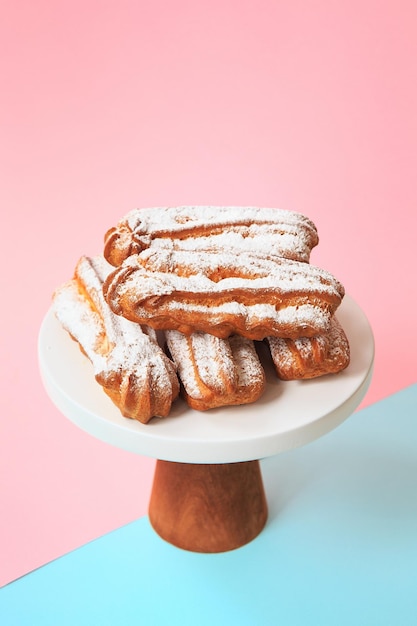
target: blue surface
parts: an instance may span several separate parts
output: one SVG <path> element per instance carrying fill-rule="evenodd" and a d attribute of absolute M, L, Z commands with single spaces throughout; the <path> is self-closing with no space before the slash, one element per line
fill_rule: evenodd
<path fill-rule="evenodd" d="M 243 626 L 284 625 L 415 626 L 417 622 L 417 384 L 354 415 L 339 428 L 312 444 L 263 461 L 262 468 L 270 512 L 268 525 L 256 540 L 236 551 L 214 555 L 188 553 L 165 543 L 153 531 L 145 517 L 92 542 L 3 588 L 0 592 L 0 624 L 6 626 L 152 625 L 175 626 L 235 625 Z"/>

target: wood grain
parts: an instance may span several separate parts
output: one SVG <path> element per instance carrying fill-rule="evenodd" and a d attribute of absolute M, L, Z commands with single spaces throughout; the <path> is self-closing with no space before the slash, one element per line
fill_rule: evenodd
<path fill-rule="evenodd" d="M 228 551 L 240 547 L 255 538 L 264 527 L 267 517 L 267 506 L 259 462 L 255 461 L 225 464 L 190 464 L 157 460 L 149 509 L 149 519 L 154 529 L 163 539 L 176 546 L 190 551 L 211 553 Z"/>

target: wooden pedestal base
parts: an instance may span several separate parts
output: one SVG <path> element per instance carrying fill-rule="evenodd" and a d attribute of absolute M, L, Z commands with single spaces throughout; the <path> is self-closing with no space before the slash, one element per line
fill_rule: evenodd
<path fill-rule="evenodd" d="M 154 529 L 163 539 L 180 548 L 196 552 L 212 553 L 228 551 L 239 547 L 249 542 L 259 534 L 265 525 L 267 517 L 267 507 L 259 461 L 253 461 L 223 464 L 190 464 L 157 460 L 149 509 L 149 519 Z"/>

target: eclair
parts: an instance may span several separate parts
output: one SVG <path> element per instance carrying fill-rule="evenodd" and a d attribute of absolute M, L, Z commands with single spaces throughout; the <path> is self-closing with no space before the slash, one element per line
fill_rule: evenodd
<path fill-rule="evenodd" d="M 345 333 L 337 318 L 333 315 L 329 331 L 309 338 L 305 337 L 294 339 L 288 339 L 276 337 L 267 337 L 265 341 L 269 347 L 275 370 L 279 378 L 283 380 L 298 380 L 315 378 L 323 375 L 339 373 L 349 365 L 350 359 L 350 352 L 349 343 Z"/>
<path fill-rule="evenodd" d="M 271 250 L 275 255 L 308 263 L 312 248 L 318 244 L 318 236 L 316 227 L 310 219 L 300 213 L 272 208 L 249 207 L 179 206 L 137 209 L 130 212 L 115 226 L 108 230 L 105 236 L 104 256 L 113 266 L 119 266 L 129 255 L 136 254 L 150 247 L 167 244 L 173 247 L 191 250 L 203 250 L 220 251 L 227 247 L 255 251 Z"/>
<path fill-rule="evenodd" d="M 176 366 L 181 383 L 183 397 L 191 408 L 202 411 L 223 406 L 240 405 L 255 402 L 263 393 L 265 386 L 265 373 L 255 349 L 253 341 L 236 335 L 225 340 L 206 333 L 194 333 L 190 335 L 186 335 L 174 330 L 165 332 L 168 350 Z"/>
<path fill-rule="evenodd" d="M 230 250 L 219 252 L 174 250 L 162 248 L 150 248 L 137 255 L 132 255 L 106 279 L 103 288 L 106 300 L 113 312 L 135 322 L 148 325 L 156 329 L 177 330 L 184 333 L 205 332 L 224 338 L 236 333 L 251 339 L 259 340 L 269 336 L 278 336 L 286 338 L 309 337 L 329 330 L 331 318 L 344 296 L 344 287 L 328 272 L 310 264 L 259 253 L 255 254 L 244 251 L 237 255 Z"/>
<path fill-rule="evenodd" d="M 110 310 L 103 296 L 102 287 L 111 267 L 102 256 L 91 258 L 84 256 L 78 261 L 73 279 L 64 284 L 55 291 L 53 299 L 53 311 L 63 327 L 80 346 L 93 365 L 95 378 L 124 416 L 146 423 L 153 417 L 164 417 L 169 414 L 172 404 L 179 393 L 179 383 L 174 364 L 167 356 L 157 342 L 156 334 L 153 329 L 133 323 L 123 317 L 117 316 Z"/>

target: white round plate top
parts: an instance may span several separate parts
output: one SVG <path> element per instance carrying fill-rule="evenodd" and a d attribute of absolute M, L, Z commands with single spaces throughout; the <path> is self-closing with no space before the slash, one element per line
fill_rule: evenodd
<path fill-rule="evenodd" d="M 146 425 L 123 416 L 95 380 L 91 363 L 49 310 L 42 324 L 39 337 L 39 359 L 42 378 L 50 398 L 62 413 L 79 427 L 101 440 L 129 451 L 167 461 L 194 463 L 226 463 L 261 459 L 310 442 L 335 428 L 355 410 L 365 395 L 371 379 L 374 356 L 374 343 L 372 331 L 365 315 L 353 299 L 346 295 L 336 314 L 348 337 L 351 351 L 351 362 L 347 369 L 336 375 L 329 375 L 310 380 L 285 382 L 278 379 L 268 358 L 263 359 L 267 378 L 266 391 L 256 403 L 233 407 L 227 407 L 201 412 L 190 409 L 180 397 L 174 402 L 170 415 L 164 419 L 154 418 Z"/>

